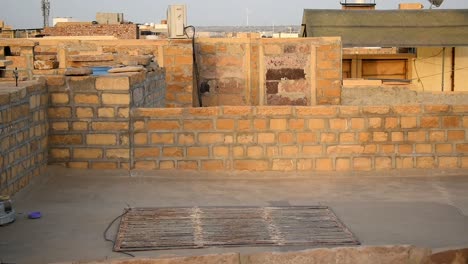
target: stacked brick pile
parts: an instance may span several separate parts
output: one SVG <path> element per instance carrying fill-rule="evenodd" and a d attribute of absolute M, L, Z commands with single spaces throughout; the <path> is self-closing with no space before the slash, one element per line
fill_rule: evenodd
<path fill-rule="evenodd" d="M 50 36 L 113 36 L 119 39 L 139 39 L 138 26 L 135 24 L 99 24 L 95 25 L 91 24 L 80 24 L 70 23 L 69 25 L 65 25 L 58 27 L 48 27 L 44 29 L 44 34 Z"/>

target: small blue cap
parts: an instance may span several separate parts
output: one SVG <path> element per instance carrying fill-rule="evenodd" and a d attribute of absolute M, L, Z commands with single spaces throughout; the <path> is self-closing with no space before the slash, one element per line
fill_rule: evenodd
<path fill-rule="evenodd" d="M 28 214 L 28 218 L 31 219 L 37 219 L 41 218 L 42 214 L 41 216 L 41 212 L 32 212 Z"/>

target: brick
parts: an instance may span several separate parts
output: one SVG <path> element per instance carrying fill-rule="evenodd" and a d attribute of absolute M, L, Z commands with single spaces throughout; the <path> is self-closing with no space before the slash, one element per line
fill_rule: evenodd
<path fill-rule="evenodd" d="M 355 116 L 359 115 L 360 109 L 360 107 L 358 106 L 341 106 L 339 109 L 340 115 L 343 116 Z"/>
<path fill-rule="evenodd" d="M 117 167 L 117 163 L 113 162 L 94 162 L 92 163 L 91 164 L 91 168 L 94 169 L 109 170 L 116 169 Z"/>
<path fill-rule="evenodd" d="M 404 133 L 402 132 L 392 132 L 391 134 L 391 138 L 392 142 L 400 142 L 404 141 Z"/>
<path fill-rule="evenodd" d="M 90 148 L 76 149 L 77 148 L 73 149 L 73 158 L 76 159 L 98 159 L 102 158 L 103 154 L 103 153 L 102 149 L 94 149 Z"/>
<path fill-rule="evenodd" d="M 263 147 L 259 146 L 249 146 L 247 149 L 247 156 L 251 158 L 260 158 L 264 156 L 264 151 Z"/>
<path fill-rule="evenodd" d="M 295 160 L 291 159 L 274 159 L 272 163 L 272 170 L 275 171 L 292 171 L 296 170 L 296 167 Z"/>
<path fill-rule="evenodd" d="M 175 168 L 175 166 L 174 161 L 160 161 L 159 166 L 160 169 L 163 170 L 170 170 Z"/>
<path fill-rule="evenodd" d="M 106 158 L 111 159 L 129 159 L 130 157 L 130 150 L 128 149 L 110 149 L 106 150 Z"/>
<path fill-rule="evenodd" d="M 102 103 L 106 105 L 129 105 L 130 103 L 130 98 L 129 94 L 117 94 L 103 93 L 102 96 Z"/>
<path fill-rule="evenodd" d="M 68 168 L 77 169 L 87 169 L 89 166 L 88 162 L 68 162 L 67 165 Z"/>
<path fill-rule="evenodd" d="M 421 127 L 426 128 L 438 128 L 440 125 L 439 121 L 439 117 L 421 117 Z"/>
<path fill-rule="evenodd" d="M 69 159 L 70 157 L 70 150 L 68 149 L 60 149 L 52 148 L 49 150 L 49 154 L 51 158 L 56 159 Z"/>
<path fill-rule="evenodd" d="M 336 159 L 335 165 L 336 167 L 336 171 L 347 171 L 351 170 L 351 163 L 350 159 L 346 158 L 338 158 L 340 159 Z"/>
<path fill-rule="evenodd" d="M 77 94 L 74 96 L 74 100 L 75 104 L 99 104 L 99 100 L 98 95 L 94 94 Z"/>
<path fill-rule="evenodd" d="M 465 141 L 465 131 L 463 130 L 458 130 L 456 131 L 448 131 L 447 133 L 447 137 L 449 142 L 454 141 Z"/>
<path fill-rule="evenodd" d="M 460 117 L 456 116 L 445 116 L 447 117 L 443 117 L 443 127 L 446 128 L 456 128 L 460 127 L 461 122 Z"/>
<path fill-rule="evenodd" d="M 330 155 L 350 154 L 359 154 L 363 153 L 364 149 L 364 147 L 360 145 L 340 145 L 338 146 L 329 146 L 327 149 L 327 154 Z"/>
<path fill-rule="evenodd" d="M 446 135 L 445 131 L 430 131 L 429 134 L 429 138 L 431 142 L 442 142 L 446 141 Z"/>
<path fill-rule="evenodd" d="M 439 168 L 454 169 L 459 167 L 458 164 L 458 158 L 456 157 L 439 157 Z"/>
<path fill-rule="evenodd" d="M 317 143 L 317 136 L 315 132 L 309 132 L 311 133 L 305 132 L 303 133 L 297 133 L 297 143 L 301 144 L 316 143 Z"/>
<path fill-rule="evenodd" d="M 175 120 L 165 121 L 167 120 L 159 120 L 157 121 L 148 121 L 147 124 L 147 129 L 150 130 L 155 130 L 159 131 L 164 130 L 179 130 L 180 128 L 180 126 L 179 121 Z"/>
<path fill-rule="evenodd" d="M 290 106 L 273 106 L 275 107 L 267 106 L 259 106 L 257 107 L 256 108 L 256 116 L 263 116 L 267 117 L 276 116 L 274 117 L 283 116 L 290 116 L 292 113 L 292 107 Z"/>
<path fill-rule="evenodd" d="M 143 121 L 135 121 L 134 124 L 134 130 L 144 130 L 145 128 L 145 122 Z"/>
<path fill-rule="evenodd" d="M 235 146 L 233 149 L 233 156 L 236 157 L 236 158 L 245 156 L 244 148 L 241 146 Z"/>
<path fill-rule="evenodd" d="M 154 144 L 174 144 L 175 140 L 174 135 L 173 133 L 152 133 L 151 136 L 151 143 Z"/>
<path fill-rule="evenodd" d="M 315 160 L 316 166 L 316 170 L 319 171 L 332 171 L 334 170 L 333 165 L 333 160 L 328 158 L 319 158 Z"/>
<path fill-rule="evenodd" d="M 416 114 L 421 113 L 421 106 L 411 105 L 407 105 L 409 106 L 393 106 L 393 112 L 399 114 L 406 114 L 404 115 L 411 114 Z"/>
<path fill-rule="evenodd" d="M 89 145 L 116 145 L 117 141 L 116 136 L 113 134 L 90 134 L 86 135 L 86 143 Z"/>
<path fill-rule="evenodd" d="M 216 123 L 216 128 L 219 130 L 233 130 L 235 125 L 235 121 L 232 119 L 218 119 Z"/>
<path fill-rule="evenodd" d="M 146 158 L 156 158 L 160 156 L 160 148 L 151 147 L 147 147 L 145 148 L 135 148 L 135 158 L 139 159 L 141 158 L 145 159 Z"/>
<path fill-rule="evenodd" d="M 300 130 L 304 130 L 305 120 L 303 119 L 292 119 L 290 120 L 289 121 L 289 129 Z"/>
<path fill-rule="evenodd" d="M 285 157 L 294 157 L 298 155 L 299 151 L 299 147 L 297 146 L 284 146 L 282 147 L 281 148 L 281 155 Z"/>
<path fill-rule="evenodd" d="M 213 147 L 213 155 L 215 158 L 219 158 L 221 157 L 225 158 L 229 157 L 230 151 L 229 152 L 229 147 L 223 146 L 217 146 Z"/>
<path fill-rule="evenodd" d="M 351 129 L 356 130 L 361 130 L 365 128 L 365 119 L 363 118 L 352 118 L 351 121 Z"/>
<path fill-rule="evenodd" d="M 372 170 L 372 162 L 371 158 L 354 158 L 353 161 L 353 167 L 355 170 L 362 171 L 368 171 Z"/>
<path fill-rule="evenodd" d="M 377 129 L 382 127 L 382 118 L 369 118 L 369 128 L 372 129 Z"/>
<path fill-rule="evenodd" d="M 314 167 L 313 159 L 299 159 L 297 162 L 297 170 L 300 171 L 311 171 L 315 168 Z"/>
<path fill-rule="evenodd" d="M 77 108 L 76 109 L 76 114 L 77 118 L 93 118 L 94 116 L 94 112 L 93 108 L 85 107 L 79 107 Z"/>
<path fill-rule="evenodd" d="M 298 117 L 318 116 L 329 117 L 333 117 L 337 115 L 337 108 L 333 106 L 311 106 L 307 107 L 296 107 L 296 113 Z"/>
<path fill-rule="evenodd" d="M 468 116 L 464 116 L 466 117 L 463 117 L 463 126 L 464 128 L 468 128 Z"/>
<path fill-rule="evenodd" d="M 401 128 L 407 129 L 410 128 L 416 128 L 417 126 L 417 118 L 415 117 L 401 117 Z"/>
<path fill-rule="evenodd" d="M 356 135 L 353 133 L 340 133 L 340 143 L 352 143 L 356 141 Z"/>
<path fill-rule="evenodd" d="M 196 161 L 178 161 L 177 163 L 178 169 L 183 170 L 197 170 L 198 168 L 198 162 Z"/>
<path fill-rule="evenodd" d="M 206 147 L 190 147 L 188 148 L 187 149 L 187 153 L 188 157 L 209 157 L 209 149 Z"/>
<path fill-rule="evenodd" d="M 234 163 L 234 168 L 235 170 L 246 171 L 266 171 L 269 169 L 269 165 L 267 160 L 235 160 Z"/>
<path fill-rule="evenodd" d="M 362 153 L 367 154 L 373 154 L 377 153 L 378 146 L 375 144 L 367 144 L 365 145 L 364 146 L 364 152 Z"/>
<path fill-rule="evenodd" d="M 134 143 L 138 145 L 144 145 L 148 143 L 148 137 L 146 133 L 135 133 L 134 138 Z"/>
<path fill-rule="evenodd" d="M 387 132 L 374 132 L 373 135 L 373 140 L 376 142 L 385 142 L 389 140 L 389 136 Z"/>
<path fill-rule="evenodd" d="M 166 157 L 182 157 L 184 156 L 184 152 L 183 148 L 177 147 L 164 147 L 163 150 L 163 156 Z"/>
<path fill-rule="evenodd" d="M 126 76 L 104 76 L 96 78 L 96 89 L 99 90 L 109 90 L 124 91 L 128 91 L 130 88 L 130 78 Z"/>
<path fill-rule="evenodd" d="M 337 141 L 336 134 L 332 133 L 323 133 L 322 131 L 321 136 L 320 142 L 325 143 L 336 143 Z"/>
<path fill-rule="evenodd" d="M 413 145 L 409 144 L 401 144 L 403 145 L 399 145 L 398 148 L 400 154 L 412 154 L 413 152 Z"/>
<path fill-rule="evenodd" d="M 48 117 L 51 119 L 58 119 L 67 118 L 71 118 L 71 108 L 69 107 L 57 107 L 55 108 L 48 108 Z"/>
<path fill-rule="evenodd" d="M 274 133 L 259 133 L 258 136 L 258 143 L 261 144 L 272 144 L 276 143 L 276 138 Z"/>
<path fill-rule="evenodd" d="M 114 118 L 115 116 L 115 109 L 113 108 L 99 108 L 98 111 L 98 117 L 101 118 Z"/>
<path fill-rule="evenodd" d="M 308 156 L 317 156 L 322 154 L 323 150 L 323 149 L 322 145 L 317 145 L 315 146 L 303 146 L 303 147 L 302 151 L 303 155 Z"/>
<path fill-rule="evenodd" d="M 435 167 L 435 161 L 434 157 L 417 157 L 416 160 L 416 167 L 422 169 L 431 169 Z"/>
<path fill-rule="evenodd" d="M 468 113 L 468 105 L 464 104 L 466 105 L 452 105 L 453 111 L 455 113 L 464 113 L 464 114 Z"/>
<path fill-rule="evenodd" d="M 387 144 L 383 144 L 385 145 L 380 145 L 380 152 L 386 154 L 391 154 L 395 153 L 395 145 Z"/>
<path fill-rule="evenodd" d="M 432 147 L 432 145 L 430 144 L 416 144 L 415 151 L 416 149 L 416 153 L 421 154 L 428 154 L 433 152 Z"/>
<path fill-rule="evenodd" d="M 390 113 L 390 107 L 386 106 L 363 106 L 362 109 L 362 113 L 365 114 L 366 114 L 385 115 Z"/>
<path fill-rule="evenodd" d="M 375 169 L 378 170 L 388 170 L 393 168 L 392 162 L 392 158 L 388 157 L 376 157 L 375 160 Z"/>
<path fill-rule="evenodd" d="M 397 169 L 410 169 L 414 168 L 414 158 L 412 157 L 399 157 L 401 158 L 396 158 L 396 165 Z"/>
<path fill-rule="evenodd" d="M 287 120 L 285 119 L 271 119 L 270 122 L 270 129 L 274 130 L 278 130 L 285 131 L 287 130 Z"/>
<path fill-rule="evenodd" d="M 329 121 L 329 125 L 330 129 L 337 130 L 346 130 L 348 127 L 347 120 L 345 119 L 330 119 Z"/>
<path fill-rule="evenodd" d="M 426 141 L 426 132 L 424 131 L 410 131 L 412 132 L 408 132 L 408 141 L 418 142 L 422 142 Z"/>
<path fill-rule="evenodd" d="M 223 108 L 223 116 L 246 116 L 251 115 L 253 114 L 253 110 L 254 108 L 250 106 L 226 106 L 224 107 Z"/>
<path fill-rule="evenodd" d="M 458 153 L 468 153 L 468 144 L 457 144 L 456 147 Z"/>
<path fill-rule="evenodd" d="M 251 129 L 251 121 L 249 120 L 240 120 L 238 121 L 237 130 L 242 131 L 247 131 Z"/>
<path fill-rule="evenodd" d="M 172 117 L 176 117 L 178 118 L 183 115 L 183 108 L 138 108 L 133 111 L 134 117 L 139 118 L 146 118 L 144 117 L 153 118 L 157 118 Z"/>
<path fill-rule="evenodd" d="M 291 143 L 295 142 L 294 134 L 292 133 L 279 133 L 278 140 L 280 144 L 291 144 Z"/>
<path fill-rule="evenodd" d="M 69 102 L 69 95 L 66 93 L 52 93 L 51 96 L 51 102 L 53 105 L 68 104 Z"/>
<path fill-rule="evenodd" d="M 323 119 L 309 119 L 308 122 L 308 127 L 310 130 L 323 129 L 325 128 L 325 120 Z"/>
<path fill-rule="evenodd" d="M 181 145 L 194 145 L 195 143 L 195 137 L 193 133 L 183 133 L 178 135 L 178 144 Z"/>
<path fill-rule="evenodd" d="M 435 149 L 437 154 L 442 154 L 451 153 L 453 152 L 453 148 L 452 144 L 436 144 Z"/>
<path fill-rule="evenodd" d="M 153 161 L 139 161 L 135 162 L 135 169 L 142 170 L 153 170 L 157 168 L 156 163 Z"/>
<path fill-rule="evenodd" d="M 88 130 L 88 122 L 73 122 L 72 125 L 72 129 L 75 131 L 84 131 Z"/>
<path fill-rule="evenodd" d="M 184 129 L 187 130 L 212 130 L 213 128 L 213 122 L 210 120 L 186 120 L 183 124 Z"/>
<path fill-rule="evenodd" d="M 80 135 L 66 134 L 68 135 L 50 135 L 49 138 L 49 144 L 54 145 L 78 145 L 83 143 L 82 138 L 82 136 Z"/>
<path fill-rule="evenodd" d="M 123 130 L 127 130 L 129 129 L 128 122 L 93 122 L 92 125 L 92 129 L 98 131 L 108 130 L 115 131 Z"/>
<path fill-rule="evenodd" d="M 237 137 L 237 143 L 242 144 L 253 144 L 255 141 L 255 134 L 239 134 Z"/>
<path fill-rule="evenodd" d="M 214 171 L 221 171 L 225 169 L 224 164 L 225 163 L 221 160 L 205 160 L 207 161 L 202 161 L 201 167 L 203 170 Z"/>
<path fill-rule="evenodd" d="M 198 142 L 201 144 L 209 144 L 224 143 L 225 139 L 225 138 L 224 134 L 218 133 L 200 133 L 198 136 Z"/>
<path fill-rule="evenodd" d="M 388 129 L 393 129 L 398 128 L 398 118 L 394 117 L 389 117 L 385 118 L 385 128 Z"/>
<path fill-rule="evenodd" d="M 461 157 L 461 167 L 464 168 L 468 168 L 468 157 Z"/>
<path fill-rule="evenodd" d="M 253 122 L 254 130 L 259 131 L 259 130 L 263 130 L 267 129 L 268 126 L 267 121 L 266 119 L 255 119 Z M 468 125 L 468 120 L 467 123 Z"/>
<path fill-rule="evenodd" d="M 51 125 L 52 130 L 57 131 L 68 131 L 69 129 L 69 123 L 67 122 L 52 122 Z"/>
<path fill-rule="evenodd" d="M 448 112 L 450 110 L 450 106 L 448 105 L 427 105 L 425 106 L 424 107 L 424 111 L 427 113 L 441 113 Z"/>

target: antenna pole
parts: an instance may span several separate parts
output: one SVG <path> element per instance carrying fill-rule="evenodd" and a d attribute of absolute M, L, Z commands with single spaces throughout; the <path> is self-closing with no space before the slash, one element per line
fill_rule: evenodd
<path fill-rule="evenodd" d="M 50 4 L 49 0 L 41 0 L 41 7 L 43 18 L 43 27 L 49 27 L 49 23 L 50 9 Z"/>

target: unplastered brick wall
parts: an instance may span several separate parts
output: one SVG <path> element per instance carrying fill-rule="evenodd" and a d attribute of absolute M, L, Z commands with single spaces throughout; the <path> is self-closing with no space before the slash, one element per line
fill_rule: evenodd
<path fill-rule="evenodd" d="M 197 39 L 197 50 L 200 69 L 200 76 L 201 82 L 208 82 L 211 90 L 203 95 L 203 102 L 205 106 L 237 105 L 296 105 L 339 104 L 341 93 L 341 41 L 337 38 L 268 39 L 202 39 Z"/>
<path fill-rule="evenodd" d="M 139 39 L 138 26 L 135 24 L 77 24 L 69 23 L 71 24 L 58 27 L 48 27 L 44 29 L 43 34 L 50 36 L 113 36 L 119 39 Z"/>
<path fill-rule="evenodd" d="M 35 41 L 23 39 L 0 39 L 0 59 L 4 59 L 12 62 L 12 64 L 5 67 L 6 71 L 0 70 L 0 78 L 5 78 L 14 79 L 13 69 L 17 68 L 20 80 L 31 79 L 32 75 L 33 65 L 33 50 L 36 43 Z"/>
<path fill-rule="evenodd" d="M 129 116 L 130 108 L 135 105 L 146 107 L 159 107 L 164 104 L 164 69 L 158 71 L 120 74 L 112 74 L 103 76 L 59 77 L 48 77 L 48 84 L 50 103 L 48 110 L 48 116 L 50 125 L 49 146 L 49 164 L 61 164 L 74 168 L 88 168 L 105 169 L 128 168 L 130 157 L 130 134 L 131 126 Z"/>
<path fill-rule="evenodd" d="M 324 106 L 302 107 L 298 106 L 268 107 L 224 107 L 181 109 L 135 109 L 132 113 L 134 131 L 132 161 L 132 168 L 139 169 L 235 170 L 264 171 L 378 171 L 396 169 L 427 169 L 438 168 L 445 169 L 468 168 L 468 144 L 467 140 L 468 116 L 468 106 L 430 105 L 410 105 L 406 106 Z"/>
<path fill-rule="evenodd" d="M 20 82 L 19 87 L 15 87 L 15 82 L 0 82 L 0 195 L 12 195 L 28 185 L 34 177 L 38 176 L 45 171 L 47 160 L 47 136 L 48 126 L 46 118 L 47 98 L 47 91 L 44 79 L 37 81 Z"/>
<path fill-rule="evenodd" d="M 58 59 L 61 63 L 60 69 L 46 70 L 35 70 L 34 74 L 42 76 L 53 75 L 59 76 L 63 74 L 65 68 L 71 65 L 76 66 L 83 66 L 84 63 L 66 61 L 70 56 L 81 55 L 100 56 L 107 61 L 101 61 L 101 65 L 114 65 L 119 64 L 121 60 L 126 58 L 131 60 L 133 57 L 152 56 L 157 63 L 166 70 L 166 83 L 167 87 L 165 97 L 166 107 L 193 107 L 193 70 L 192 47 L 191 40 L 101 40 L 41 39 L 35 49 L 36 57 L 40 59 Z M 92 62 L 97 66 L 99 62 Z"/>

